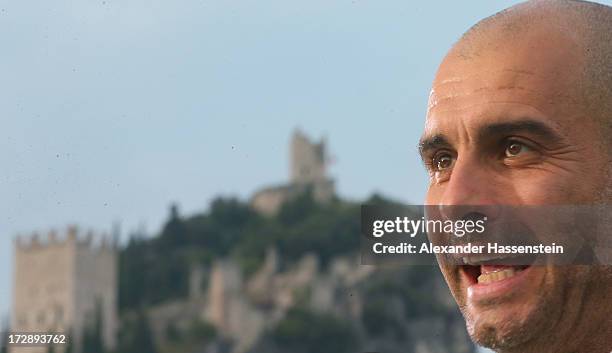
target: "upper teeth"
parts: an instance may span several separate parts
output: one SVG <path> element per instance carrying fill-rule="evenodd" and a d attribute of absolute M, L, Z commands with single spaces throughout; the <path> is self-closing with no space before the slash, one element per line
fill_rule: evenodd
<path fill-rule="evenodd" d="M 478 278 L 478 283 L 488 283 L 500 281 L 514 276 L 515 275 L 517 271 L 516 271 L 512 268 L 509 268 L 502 270 L 479 275 Z"/>

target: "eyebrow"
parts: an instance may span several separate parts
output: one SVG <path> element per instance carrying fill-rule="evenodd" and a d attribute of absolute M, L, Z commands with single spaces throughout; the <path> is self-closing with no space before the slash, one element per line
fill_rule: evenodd
<path fill-rule="evenodd" d="M 445 137 L 441 134 L 437 134 L 432 136 L 427 137 L 423 136 L 420 140 L 417 146 L 421 159 L 425 160 L 425 156 L 429 151 L 439 149 L 445 147 L 450 147 L 451 145 Z"/>
<path fill-rule="evenodd" d="M 493 123 L 480 128 L 477 134 L 479 140 L 484 140 L 492 136 L 509 135 L 524 132 L 537 136 L 549 143 L 561 141 L 563 138 L 555 129 L 540 121 L 532 119 L 524 119 L 516 121 Z M 443 134 L 437 134 L 430 136 L 423 136 L 420 140 L 417 146 L 422 159 L 429 151 L 442 148 L 448 148 L 452 146 Z"/>
<path fill-rule="evenodd" d="M 562 136 L 551 127 L 541 121 L 530 119 L 524 119 L 522 120 L 507 122 L 495 123 L 487 125 L 481 129 L 479 129 L 478 136 L 479 139 L 484 139 L 492 135 L 508 135 L 516 133 L 525 132 L 539 137 L 548 142 L 556 142 L 562 140 Z"/>

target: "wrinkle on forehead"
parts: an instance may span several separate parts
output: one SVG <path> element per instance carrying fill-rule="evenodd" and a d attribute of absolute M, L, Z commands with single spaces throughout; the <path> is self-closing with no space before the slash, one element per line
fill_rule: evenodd
<path fill-rule="evenodd" d="M 445 84 L 449 84 L 458 83 L 475 77 L 479 77 L 488 76 L 492 74 L 505 73 L 509 73 L 521 75 L 526 75 L 531 76 L 536 75 L 535 72 L 528 70 L 509 68 L 504 68 L 500 69 L 488 70 L 485 76 L 482 71 L 477 73 L 466 75 L 452 77 L 441 80 L 435 84 L 439 86 L 444 86 Z"/>
<path fill-rule="evenodd" d="M 444 110 L 436 110 L 436 113 L 440 114 L 444 113 L 453 112 L 461 112 L 467 110 L 469 110 L 486 105 L 505 104 L 510 104 L 527 106 L 536 111 L 542 115 L 545 115 L 541 110 L 534 106 L 521 101 L 505 100 L 495 100 L 491 101 L 479 103 L 476 103 L 460 107 L 446 109 Z"/>
<path fill-rule="evenodd" d="M 581 103 L 572 93 L 571 81 L 566 77 L 561 77 L 554 68 L 544 66 L 538 71 L 539 67 L 530 68 L 529 63 L 506 63 L 515 66 L 527 66 L 527 68 L 508 67 L 502 68 L 487 68 L 492 62 L 496 63 L 495 56 L 491 60 L 481 63 L 450 60 L 440 72 L 434 83 L 428 100 L 427 111 L 428 116 L 441 105 L 460 105 L 465 102 L 498 101 L 521 100 L 542 105 L 554 105 L 573 106 Z"/>
<path fill-rule="evenodd" d="M 579 101 L 569 94 L 562 92 L 555 94 L 545 94 L 538 90 L 529 89 L 524 86 L 500 85 L 498 86 L 486 86 L 474 89 L 464 93 L 451 93 L 440 96 L 436 94 L 434 90 L 431 91 L 427 110 L 427 114 L 429 114 L 436 108 L 444 103 L 458 99 L 465 98 L 478 93 L 486 91 L 496 91 L 501 94 L 505 91 L 509 91 L 516 90 L 522 94 L 526 94 L 532 97 L 539 97 L 549 104 L 554 104 L 556 99 L 563 98 L 566 105 L 570 104 L 574 105 L 579 104 Z M 525 103 L 518 100 L 514 101 L 508 100 L 501 100 L 489 99 L 488 103 Z M 464 107 L 460 108 L 448 109 L 451 110 L 461 110 L 466 108 Z M 476 103 L 469 106 L 477 105 Z M 485 104 L 484 102 L 478 104 Z"/>
<path fill-rule="evenodd" d="M 476 92 L 482 90 L 493 88 L 493 87 L 485 85 L 475 89 L 470 92 L 461 94 L 455 93 L 455 87 L 469 81 L 484 81 L 496 75 L 507 76 L 503 74 L 524 75 L 532 76 L 535 75 L 532 71 L 509 68 L 503 68 L 501 69 L 496 69 L 485 72 L 481 72 L 464 75 L 465 70 L 461 70 L 461 74 L 435 81 L 429 95 L 428 101 L 427 112 L 428 113 L 439 104 L 447 100 Z M 504 89 L 508 89 L 515 88 L 524 89 L 524 87 L 516 84 L 516 78 L 513 78 L 511 83 L 506 83 L 498 86 L 497 88 Z M 445 93 L 441 95 L 438 93 L 441 89 Z"/>

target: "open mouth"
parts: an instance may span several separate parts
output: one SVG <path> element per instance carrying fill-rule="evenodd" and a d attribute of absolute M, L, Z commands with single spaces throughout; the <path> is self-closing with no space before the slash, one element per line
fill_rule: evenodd
<path fill-rule="evenodd" d="M 460 265 L 461 269 L 467 278 L 470 285 L 476 284 L 485 285 L 500 282 L 515 277 L 532 266 L 537 258 L 533 256 L 522 256 L 524 257 L 500 258 L 464 258 L 465 265 Z"/>

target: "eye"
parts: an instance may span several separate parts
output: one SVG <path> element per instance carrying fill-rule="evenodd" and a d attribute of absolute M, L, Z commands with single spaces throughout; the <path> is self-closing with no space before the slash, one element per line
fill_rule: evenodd
<path fill-rule="evenodd" d="M 446 152 L 442 152 L 434 156 L 433 160 L 433 164 L 434 168 L 438 171 L 441 171 L 449 169 L 453 164 L 454 160 L 452 155 Z"/>
<path fill-rule="evenodd" d="M 524 144 L 518 141 L 512 140 L 507 142 L 507 144 L 504 152 L 506 157 L 509 158 L 517 157 L 521 154 L 530 150 L 530 148 Z"/>

